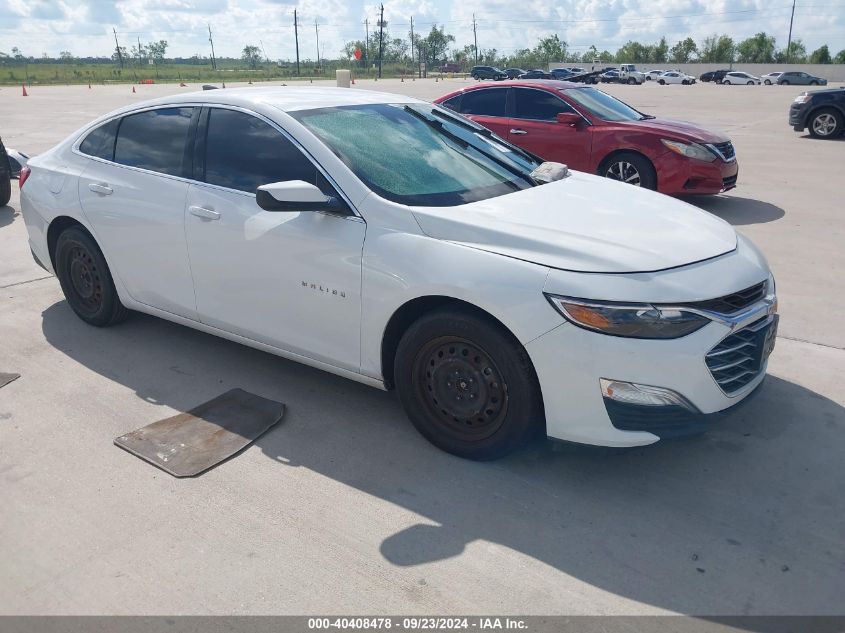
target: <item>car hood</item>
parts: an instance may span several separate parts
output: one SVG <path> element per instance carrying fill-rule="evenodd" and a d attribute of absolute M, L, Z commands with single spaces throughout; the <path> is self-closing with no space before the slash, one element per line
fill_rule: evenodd
<path fill-rule="evenodd" d="M 572 172 L 569 178 L 506 195 L 455 207 L 411 207 L 423 233 L 432 237 L 558 269 L 586 272 L 615 273 L 648 272 L 672 268 L 715 257 L 735 250 L 737 241 L 736 234 L 729 224 L 693 206 L 661 194 L 578 172 Z"/>
<path fill-rule="evenodd" d="M 645 131 L 672 136 L 672 140 L 686 140 L 701 143 L 724 143 L 730 140 L 725 134 L 709 130 L 693 123 L 683 121 L 659 118 L 627 122 L 624 125 L 643 129 Z"/>

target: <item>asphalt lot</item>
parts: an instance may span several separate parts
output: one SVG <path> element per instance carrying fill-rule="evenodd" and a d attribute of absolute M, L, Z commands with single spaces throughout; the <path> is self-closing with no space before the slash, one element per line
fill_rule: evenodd
<path fill-rule="evenodd" d="M 834 321 L 845 309 L 842 182 L 845 141 L 818 141 L 792 131 L 786 121 L 788 105 L 800 87 L 690 86 L 607 86 L 607 90 L 647 113 L 696 121 L 728 132 L 740 160 L 739 187 L 728 194 L 692 202 L 732 223 L 766 252 L 777 279 L 782 319 L 769 377 L 753 401 L 705 436 L 623 452 L 553 448 L 541 442 L 508 459 L 479 465 L 449 456 L 428 445 L 406 421 L 397 397 L 161 320 L 137 314 L 122 326 L 104 330 L 88 327 L 72 314 L 55 279 L 33 264 L 14 184 L 11 205 L 0 209 L 0 372 L 19 372 L 22 378 L 0 389 L 0 614 L 455 613 L 571 614 L 845 614 L 845 388 L 845 332 Z M 111 445 L 118 435 L 194 406 L 236 386 L 288 404 L 285 420 L 236 458 L 195 479 L 177 480 Z M 25 99 L 17 87 L 0 89 L 0 132 L 7 147 L 38 154 L 87 121 L 120 105 L 187 88 L 139 86 L 33 88 Z M 434 98 L 467 82 L 459 81 L 359 81 L 357 86 Z"/>

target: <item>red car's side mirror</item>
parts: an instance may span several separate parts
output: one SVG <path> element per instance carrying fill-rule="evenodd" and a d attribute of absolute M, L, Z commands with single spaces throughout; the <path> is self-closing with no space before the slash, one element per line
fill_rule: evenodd
<path fill-rule="evenodd" d="M 561 112 L 556 115 L 556 119 L 558 123 L 565 124 L 572 126 L 578 125 L 582 120 L 581 116 L 576 113 L 568 112 Z"/>

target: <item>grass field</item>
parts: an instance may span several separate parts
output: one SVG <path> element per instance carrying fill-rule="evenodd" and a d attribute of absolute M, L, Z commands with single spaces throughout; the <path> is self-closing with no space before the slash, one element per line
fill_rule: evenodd
<path fill-rule="evenodd" d="M 295 65 L 264 64 L 253 70 L 236 64 L 219 63 L 216 70 L 209 64 L 186 64 L 128 65 L 123 68 L 116 64 L 100 63 L 33 63 L 29 64 L 0 64 L 0 85 L 59 85 L 97 83 L 137 83 L 144 80 L 152 80 L 157 83 L 180 82 L 262 81 L 274 79 L 297 79 Z M 312 62 L 300 64 L 299 78 L 334 78 L 336 69 L 351 67 L 348 63 L 335 60 L 326 63 L 318 70 Z M 397 64 L 386 65 L 382 68 L 384 77 L 410 76 L 412 70 Z M 355 75 L 361 77 L 376 76 L 377 69 L 355 69 Z"/>

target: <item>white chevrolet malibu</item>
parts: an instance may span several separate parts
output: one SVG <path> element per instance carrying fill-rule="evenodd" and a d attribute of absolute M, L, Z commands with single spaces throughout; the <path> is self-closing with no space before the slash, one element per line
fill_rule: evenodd
<path fill-rule="evenodd" d="M 69 305 L 81 319 L 94 326 L 115 325 L 132 310 L 148 313 L 378 387 L 396 388 L 409 418 L 426 438 L 446 451 L 478 460 L 502 456 L 538 433 L 560 440 L 616 447 L 636 446 L 706 429 L 716 415 L 746 398 L 763 380 L 777 325 L 775 283 L 762 254 L 723 221 L 673 198 L 541 162 L 461 116 L 409 97 L 348 89 L 279 87 L 235 89 L 181 95 L 135 104 L 100 118 L 30 162 L 21 179 L 21 205 L 35 259 L 58 278 Z"/>

